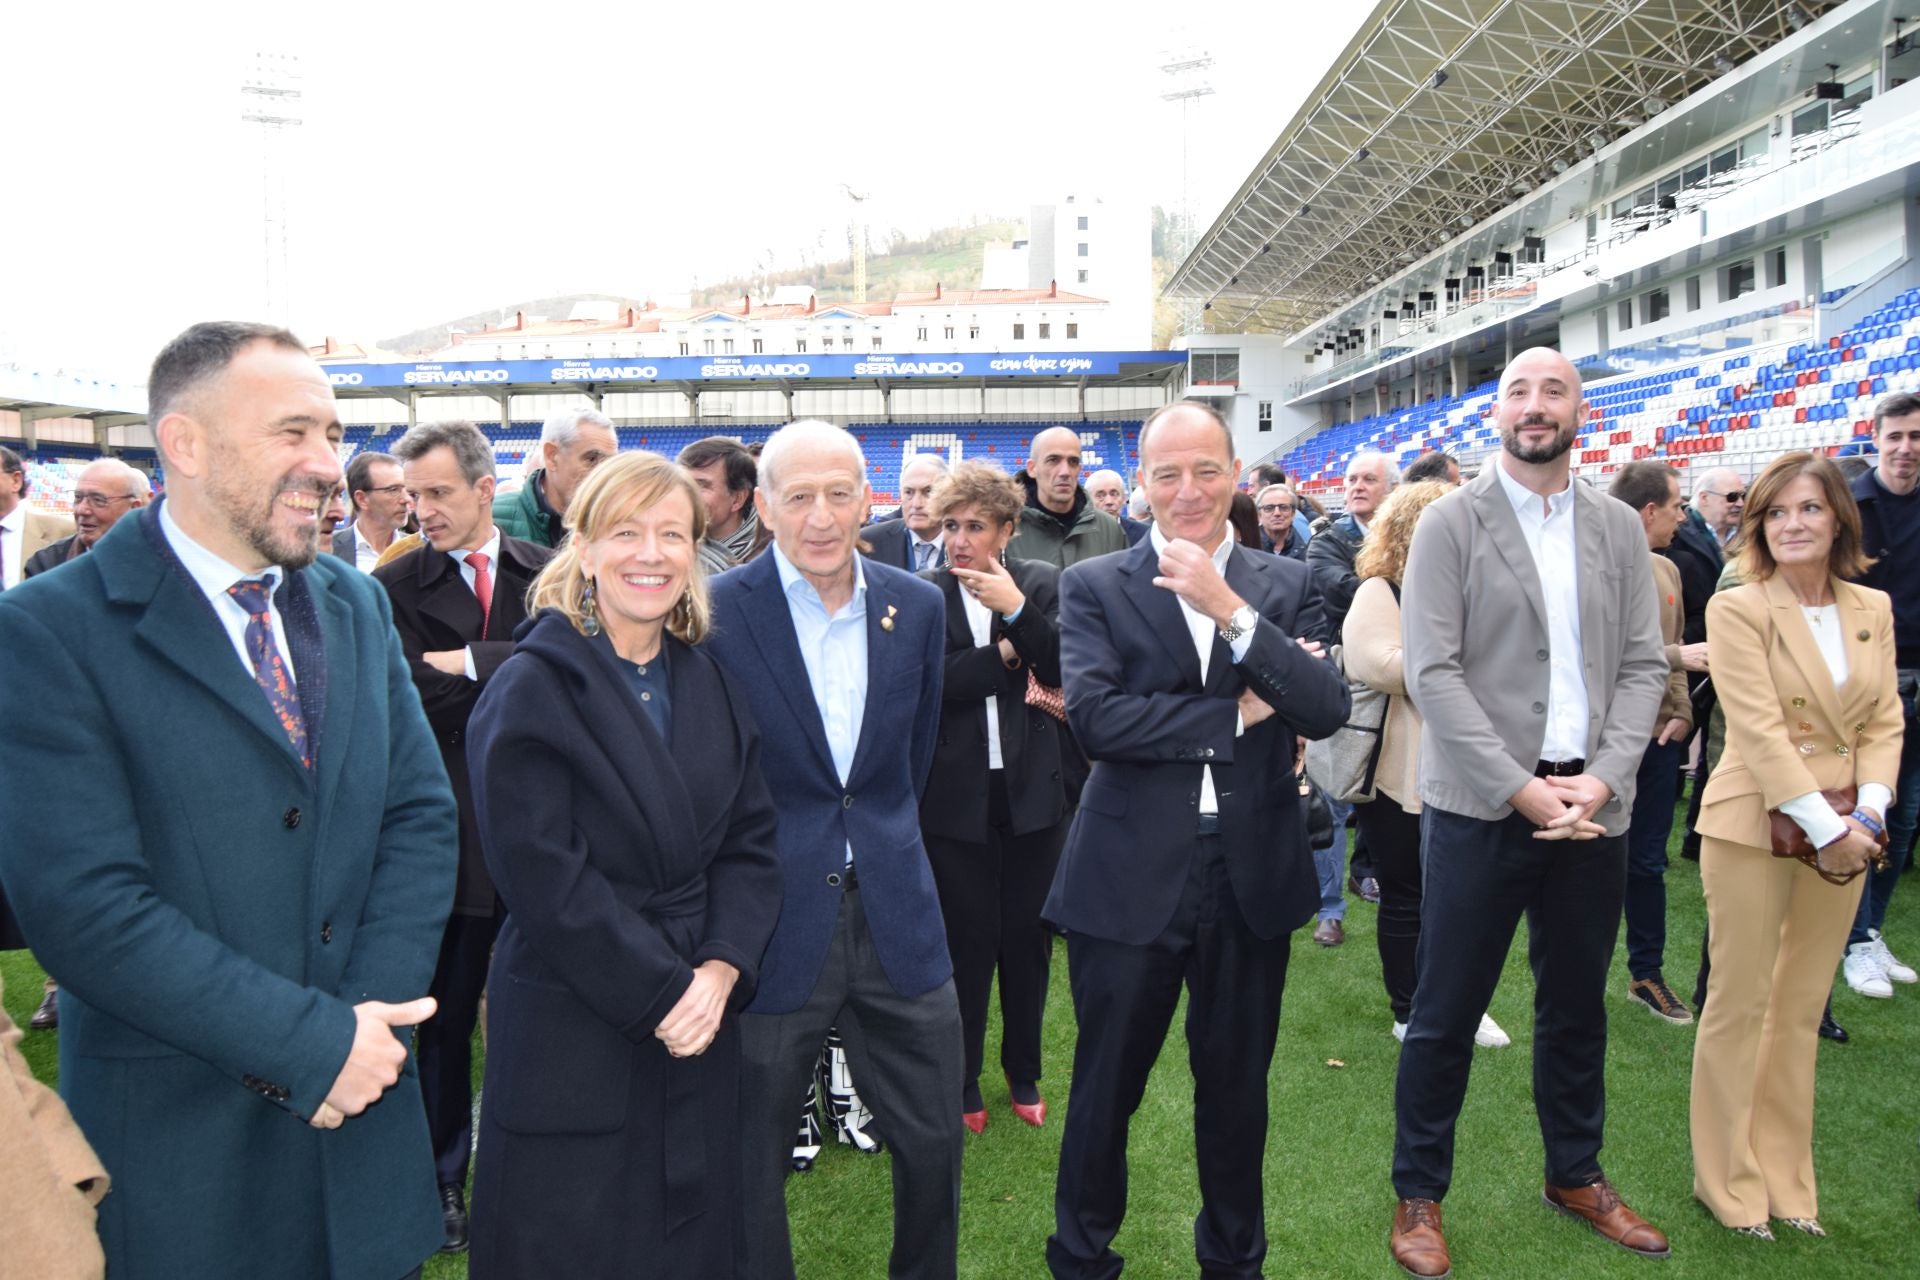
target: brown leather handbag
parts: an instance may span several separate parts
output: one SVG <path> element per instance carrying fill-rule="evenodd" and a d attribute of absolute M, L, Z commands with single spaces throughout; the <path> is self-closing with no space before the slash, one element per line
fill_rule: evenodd
<path fill-rule="evenodd" d="M 1840 874 L 1821 867 L 1818 862 L 1818 852 L 1797 822 L 1778 809 L 1769 810 L 1771 852 L 1776 857 L 1798 859 L 1816 871 L 1822 878 L 1835 885 L 1845 885 L 1862 872 Z M 1851 816 L 1857 806 L 1858 787 L 1849 786 L 1836 790 L 1823 790 L 1820 794 L 1830 805 L 1836 814 L 1844 818 Z M 1877 838 L 1880 850 L 1871 861 L 1877 869 L 1885 867 L 1888 838 L 1883 831 Z"/>

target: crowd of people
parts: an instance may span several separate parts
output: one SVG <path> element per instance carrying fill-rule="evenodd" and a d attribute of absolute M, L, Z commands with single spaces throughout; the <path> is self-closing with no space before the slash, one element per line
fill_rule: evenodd
<path fill-rule="evenodd" d="M 1389 1254 L 1417 1278 L 1452 1274 L 1442 1213 L 1474 1048 L 1510 1043 L 1486 1012 L 1523 916 L 1536 988 L 1532 1051 L 1546 1203 L 1635 1255 L 1667 1257 L 1667 1235 L 1630 1209 L 1601 1166 L 1609 998 L 1697 1027 L 1692 1052 L 1693 1194 L 1729 1232 L 1823 1234 L 1813 1160 L 1814 1067 L 1836 971 L 1869 998 L 1916 980 L 1880 935 L 1920 812 L 1914 697 L 1920 659 L 1920 398 L 1882 400 L 1871 460 L 1785 453 L 1753 474 L 1682 475 L 1656 459 L 1626 465 L 1603 490 L 1571 475 L 1571 445 L 1586 416 L 1577 371 L 1553 350 L 1524 351 L 1503 371 L 1494 412 L 1502 447 L 1467 478 L 1451 457 L 1355 454 L 1335 513 L 1269 466 L 1243 473 L 1230 428 L 1203 402 L 1170 403 L 1140 427 L 1136 475 L 1085 469 L 1074 428 L 1040 431 L 1020 472 L 923 455 L 902 468 L 899 514 L 875 523 L 859 441 L 828 422 L 791 422 L 756 450 L 716 436 L 671 459 L 618 448 L 612 421 L 582 409 L 549 420 L 527 480 L 501 494 L 486 436 L 470 422 L 423 423 L 344 468 L 328 380 L 292 334 L 264 325 L 202 323 L 167 345 L 148 384 L 165 494 L 113 459 L 81 473 L 72 530 L 26 503 L 22 461 L 0 448 L 0 649 L 33 679 L 0 683 L 0 825 L 39 836 L 0 843 L 0 946 L 30 946 L 51 976 L 33 1024 L 60 1036 L 60 1100 L 35 1081 L 0 1023 L 2 1188 L 1 1256 L 36 1277 L 408 1277 L 435 1251 L 468 1252 L 474 1277 L 665 1275 L 792 1277 L 785 1183 L 823 1122 L 891 1159 L 894 1277 L 956 1276 L 963 1152 L 1001 1104 L 1026 1126 L 1048 1124 L 1042 1024 L 1058 934 L 1076 1027 L 1050 1234 L 1032 1261 L 1063 1280 L 1120 1275 L 1130 1127 L 1184 992 L 1199 1188 L 1194 1253 L 1203 1276 L 1261 1274 L 1269 1082 L 1294 931 L 1342 947 L 1348 898 L 1377 902 L 1383 1035 L 1399 1039 Z M 1698 853 L 1709 924 L 1690 1008 L 1666 979 L 1666 852 L 1688 772 L 1685 847 Z M 981 1080 L 997 979 L 1000 1079 Z M 1608 991 L 1623 919 L 1629 985 Z M 484 1089 L 470 1090 L 474 1031 L 485 1036 Z"/>

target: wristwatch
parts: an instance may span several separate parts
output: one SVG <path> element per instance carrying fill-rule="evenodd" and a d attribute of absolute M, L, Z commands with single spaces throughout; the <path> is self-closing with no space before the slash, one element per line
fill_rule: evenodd
<path fill-rule="evenodd" d="M 1231 614 L 1226 625 L 1218 629 L 1219 636 L 1230 645 L 1254 629 L 1258 621 L 1258 615 L 1251 605 L 1243 605 Z"/>

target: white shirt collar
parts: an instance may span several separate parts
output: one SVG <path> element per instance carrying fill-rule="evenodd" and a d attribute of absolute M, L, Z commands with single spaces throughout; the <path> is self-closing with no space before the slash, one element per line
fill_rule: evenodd
<path fill-rule="evenodd" d="M 923 544 L 938 548 L 943 545 L 944 535 L 944 529 L 938 531 L 932 539 L 923 538 L 908 527 L 903 525 L 910 539 L 910 546 L 915 546 Z"/>
<path fill-rule="evenodd" d="M 1229 529 L 1211 556 L 1214 565 L 1223 575 L 1236 543 Z M 1164 553 L 1171 540 L 1165 536 L 1156 519 L 1150 527 L 1149 538 L 1156 553 Z"/>
<path fill-rule="evenodd" d="M 489 568 L 497 567 L 501 536 L 500 531 L 494 525 L 490 538 L 478 552 L 487 556 Z M 473 553 L 463 549 L 459 549 L 446 553 L 464 567 L 467 556 Z"/>
<path fill-rule="evenodd" d="M 784 592 L 791 596 L 797 587 L 803 590 L 816 602 L 821 602 L 817 588 L 785 557 L 776 540 L 769 545 Z M 853 602 L 863 601 L 867 583 L 864 574 L 864 557 L 856 552 L 853 557 L 854 583 Z"/>
<path fill-rule="evenodd" d="M 1495 469 L 1507 497 L 1518 514 L 1539 509 L 1529 505 L 1538 502 L 1542 495 L 1524 486 L 1510 475 L 1505 466 L 1503 454 Z M 1547 505 L 1551 514 L 1561 512 L 1573 499 L 1573 481 L 1570 472 L 1564 490 L 1547 496 Z"/>
<path fill-rule="evenodd" d="M 191 577 L 209 599 L 217 599 L 226 595 L 230 587 L 243 580 L 264 578 L 268 580 L 270 595 L 276 594 L 285 572 L 280 565 L 270 565 L 259 571 L 248 571 L 240 569 L 196 541 L 184 531 L 171 514 L 171 504 L 163 498 L 159 503 L 159 522 L 164 537 Z"/>
<path fill-rule="evenodd" d="M 22 498 L 6 516 L 0 518 L 0 527 L 12 532 L 16 532 L 23 528 L 28 503 Z"/>

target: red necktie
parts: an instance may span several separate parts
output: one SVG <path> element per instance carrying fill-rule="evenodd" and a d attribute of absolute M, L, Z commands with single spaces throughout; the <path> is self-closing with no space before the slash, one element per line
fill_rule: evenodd
<path fill-rule="evenodd" d="M 473 568 L 473 590 L 482 610 L 483 616 L 482 639 L 486 635 L 493 593 L 493 586 L 489 569 L 489 557 L 483 553 L 475 552 L 466 556 L 466 563 Z"/>

